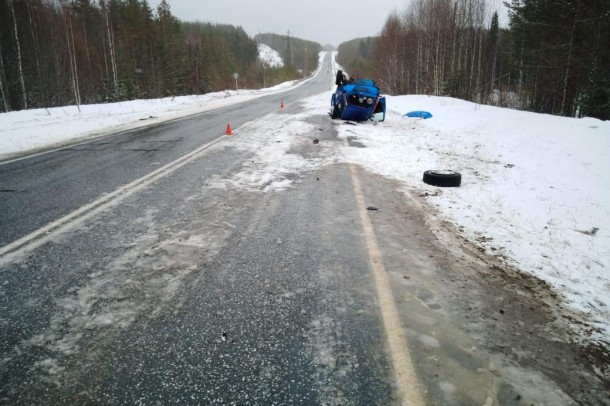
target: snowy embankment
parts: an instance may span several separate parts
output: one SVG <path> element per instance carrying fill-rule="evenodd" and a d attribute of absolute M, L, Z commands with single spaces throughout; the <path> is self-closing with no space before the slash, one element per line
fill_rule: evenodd
<path fill-rule="evenodd" d="M 25 152 L 62 145 L 77 140 L 84 140 L 115 131 L 124 131 L 223 107 L 250 100 L 292 87 L 296 82 L 287 82 L 275 87 L 262 90 L 252 90 L 226 91 L 195 96 L 183 96 L 159 99 L 137 100 L 113 103 L 87 105 L 59 107 L 46 109 L 34 109 L 0 114 L 0 159 L 5 159 Z"/>
<path fill-rule="evenodd" d="M 519 269 L 547 281 L 562 295 L 570 306 L 587 314 L 601 331 L 594 339 L 610 342 L 610 158 L 610 123 L 594 119 L 575 119 L 479 105 L 451 98 L 420 96 L 388 97 L 388 108 L 392 111 L 385 122 L 378 125 L 339 126 L 341 137 L 355 137 L 368 148 L 350 148 L 345 151 L 346 159 L 388 177 L 396 179 L 422 192 L 432 204 L 470 240 Z M 462 187 L 441 189 L 422 183 L 423 172 L 430 169 L 448 169 L 462 173 Z M 433 114 L 433 118 L 427 120 L 402 117 L 406 112 L 425 109 Z"/>
<path fill-rule="evenodd" d="M 262 62 L 272 68 L 285 66 L 283 60 L 277 51 L 265 44 L 259 44 L 258 46 L 259 58 Z"/>
<path fill-rule="evenodd" d="M 429 202 L 438 207 L 439 213 L 463 232 L 465 237 L 523 271 L 547 281 L 563 296 L 569 305 L 588 314 L 601 332 L 594 339 L 610 342 L 610 160 L 610 123 L 592 119 L 573 119 L 478 105 L 456 99 L 422 96 L 388 97 L 389 115 L 384 123 L 351 125 L 336 121 L 340 138 L 355 137 L 367 148 L 328 148 L 328 152 L 380 174 L 399 180 L 413 191 L 428 195 Z M 0 114 L 0 159 L 14 154 L 86 139 L 94 135 L 145 125 L 245 101 L 291 85 L 286 83 L 282 87 L 264 91 L 223 92 L 210 95 L 83 106 L 80 112 L 74 107 L 6 113 Z M 420 180 L 427 169 L 451 169 L 463 173 L 462 187 L 442 189 L 426 185 Z M 330 92 L 309 99 L 303 112 L 293 118 L 293 125 L 308 128 L 307 116 L 328 114 L 330 96 Z M 403 118 L 402 114 L 412 110 L 429 110 L 434 116 L 428 120 Z M 266 147 L 287 146 L 287 142 L 269 145 L 269 137 L 258 137 L 261 145 L 245 143 L 244 147 L 262 150 Z M 265 171 L 277 169 L 282 161 L 274 154 L 269 154 Z M 303 164 L 301 169 L 290 166 L 289 171 L 309 170 L 313 164 L 323 165 L 336 160 L 329 159 L 323 162 Z M 285 141 L 296 142 L 296 132 L 281 134 Z M 287 150 L 282 150 L 287 159 L 294 161 Z M 267 120 L 277 120 L 272 114 Z"/>

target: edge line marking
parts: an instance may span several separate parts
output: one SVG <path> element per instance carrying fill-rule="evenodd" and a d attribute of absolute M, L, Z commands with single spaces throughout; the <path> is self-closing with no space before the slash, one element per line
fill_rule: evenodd
<path fill-rule="evenodd" d="M 383 325 L 387 338 L 387 343 L 391 358 L 395 378 L 397 385 L 397 393 L 403 405 L 416 406 L 425 405 L 422 395 L 421 386 L 417 377 L 410 354 L 408 343 L 401 324 L 398 312 L 391 289 L 391 285 L 383 261 L 371 221 L 366 209 L 365 201 L 360 182 L 354 164 L 349 164 L 350 173 L 367 247 L 370 264 L 370 270 L 375 280 Z M 345 146 L 349 146 L 344 138 L 343 142 Z"/>
<path fill-rule="evenodd" d="M 84 221 L 103 211 L 121 202 L 130 196 L 186 165 L 199 158 L 204 151 L 226 138 L 226 134 L 222 136 L 159 168 L 142 177 L 122 186 L 107 194 L 42 227 L 0 248 L 0 266 L 12 262 L 15 258 L 28 252 L 42 245 L 56 235 L 66 231 L 77 223 Z"/>

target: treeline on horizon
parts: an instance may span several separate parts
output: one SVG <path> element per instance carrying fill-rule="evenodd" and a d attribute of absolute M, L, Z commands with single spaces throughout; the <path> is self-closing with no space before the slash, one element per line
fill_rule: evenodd
<path fill-rule="evenodd" d="M 366 76 L 374 78 L 388 94 L 424 94 L 455 97 L 476 102 L 567 116 L 588 116 L 606 120 L 610 119 L 610 0 L 561 0 L 557 1 L 535 0 L 514 0 L 505 3 L 509 10 L 510 25 L 506 30 L 499 27 L 497 13 L 492 12 L 491 2 L 484 0 L 413 0 L 404 13 L 394 13 L 389 16 L 379 37 L 355 39 L 339 46 L 338 62 L 353 76 Z"/>
<path fill-rule="evenodd" d="M 33 108 L 39 108 L 207 93 L 236 88 L 233 73 L 239 73 L 238 88 L 260 88 L 299 78 L 317 67 L 319 44 L 291 38 L 293 65 L 285 58 L 285 66 L 273 68 L 264 65 L 258 58 L 257 40 L 249 37 L 241 27 L 197 22 L 183 22 L 172 15 L 169 1 L 163 0 L 154 12 L 147 0 L 18 0 L 0 0 L 0 112 Z M 286 36 L 278 36 L 277 43 L 281 37 L 286 45 Z"/>

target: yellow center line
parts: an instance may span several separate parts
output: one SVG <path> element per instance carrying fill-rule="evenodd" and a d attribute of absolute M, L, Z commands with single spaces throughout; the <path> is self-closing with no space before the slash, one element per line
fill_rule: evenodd
<path fill-rule="evenodd" d="M 353 187 L 359 211 L 367 247 L 371 270 L 376 285 L 383 325 L 385 330 L 395 378 L 397 385 L 397 391 L 403 405 L 415 406 L 424 405 L 421 389 L 411 358 L 407 341 L 393 296 L 389 279 L 383 263 L 382 257 L 376 238 L 371 220 L 368 214 L 360 182 L 354 165 L 349 165 Z M 348 143 L 344 139 L 344 146 L 349 147 Z"/>

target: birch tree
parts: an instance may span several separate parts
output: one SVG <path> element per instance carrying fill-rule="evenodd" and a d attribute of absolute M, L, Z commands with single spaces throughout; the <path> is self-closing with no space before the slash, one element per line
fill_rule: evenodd
<path fill-rule="evenodd" d="M 100 0 L 100 5 L 101 5 L 104 16 L 106 32 L 105 33 L 107 40 L 108 51 L 110 60 L 104 62 L 109 63 L 110 67 L 110 71 L 112 76 L 113 94 L 113 100 L 117 100 L 119 93 L 118 74 L 115 53 L 114 37 L 114 33 L 109 15 L 109 6 L 105 0 Z"/>
<path fill-rule="evenodd" d="M 4 111 L 6 112 L 10 111 L 9 108 L 9 104 L 8 106 L 5 88 L 6 78 L 4 70 L 4 66 L 2 52 L 2 48 L 0 45 L 0 96 L 2 99 L 2 103 Z"/>
<path fill-rule="evenodd" d="M 24 74 L 22 61 L 21 50 L 21 44 L 19 38 L 18 32 L 18 28 L 14 5 L 14 0 L 7 0 L 10 8 L 13 21 L 14 35 L 17 52 L 17 61 L 18 67 L 19 81 L 21 88 L 21 93 L 23 106 L 24 110 L 28 108 L 28 103 L 25 84 Z"/>
<path fill-rule="evenodd" d="M 67 47 L 70 64 L 71 79 L 75 103 L 80 111 L 81 98 L 80 94 L 78 72 L 78 68 L 76 58 L 76 50 L 73 31 L 71 14 L 71 10 L 69 5 L 63 2 L 62 7 L 62 13 L 64 20 Z"/>

